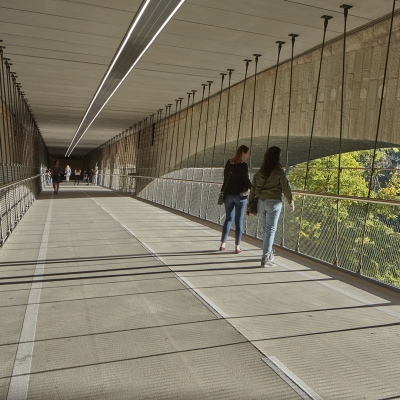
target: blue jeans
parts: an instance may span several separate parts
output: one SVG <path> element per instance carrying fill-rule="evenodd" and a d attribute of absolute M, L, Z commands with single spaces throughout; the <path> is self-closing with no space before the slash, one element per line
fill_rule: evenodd
<path fill-rule="evenodd" d="M 223 226 L 221 242 L 225 243 L 227 239 L 234 217 L 235 217 L 235 244 L 238 245 L 240 244 L 243 231 L 243 218 L 246 205 L 247 201 L 247 197 L 243 198 L 239 195 L 225 194 L 224 201 L 226 214 L 226 218 Z"/>
<path fill-rule="evenodd" d="M 263 257 L 268 257 L 271 253 L 278 222 L 280 214 L 282 207 L 282 200 L 274 200 L 268 199 L 264 200 L 258 199 L 258 210 L 259 220 L 261 225 L 263 229 Z"/>

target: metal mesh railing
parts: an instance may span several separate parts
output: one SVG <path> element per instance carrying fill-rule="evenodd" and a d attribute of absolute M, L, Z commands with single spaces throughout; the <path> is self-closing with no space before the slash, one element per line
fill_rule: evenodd
<path fill-rule="evenodd" d="M 0 243 L 2 245 L 45 185 L 45 172 L 49 157 L 47 148 L 42 137 L 35 118 L 21 88 L 21 84 L 17 82 L 17 74 L 11 70 L 11 63 L 3 54 L 3 46 L 0 46 Z"/>
<path fill-rule="evenodd" d="M 187 92 L 187 100 L 181 97 L 168 105 L 131 126 L 87 155 L 86 162 L 92 167 L 97 163 L 101 172 L 101 183 L 107 187 L 125 191 L 153 202 L 220 224 L 224 222 L 224 209 L 217 206 L 217 197 L 221 187 L 222 169 L 241 144 L 248 146 L 250 150 L 248 161 L 250 176 L 254 175 L 262 164 L 266 149 L 270 146 L 281 147 L 281 159 L 295 194 L 296 211 L 290 215 L 287 206 L 283 208 L 275 241 L 278 245 L 395 286 L 400 287 L 398 252 L 400 245 L 400 163 L 395 116 L 398 112 L 394 94 L 399 80 L 392 78 L 391 66 L 399 58 L 395 50 L 399 38 L 392 33 L 400 18 L 393 0 L 390 14 L 382 26 L 374 32 L 379 33 L 379 40 L 370 41 L 367 35 L 347 32 L 347 18 L 350 6 L 343 5 L 343 37 L 326 43 L 326 34 L 330 16 L 322 15 L 322 43 L 309 54 L 294 56 L 297 34 L 291 34 L 291 59 L 280 63 L 280 53 L 284 42 L 278 41 L 277 65 L 258 74 L 257 65 L 260 55 L 254 54 L 254 64 L 246 58 L 244 80 L 233 85 L 233 68 L 221 73 L 220 90 L 210 97 L 211 81 L 202 84 L 202 90 Z M 371 70 L 361 77 L 361 68 L 354 68 L 354 59 L 362 61 L 366 49 L 375 55 L 374 64 L 382 72 L 378 76 Z M 260 238 L 260 225 L 257 218 L 251 217 L 245 220 L 245 233 Z M 358 35 L 354 41 L 361 45 L 357 48 L 346 48 L 346 38 L 350 35 Z M 354 79 L 356 70 L 360 79 Z M 254 74 L 248 68 L 254 66 Z"/>
<path fill-rule="evenodd" d="M 275 245 L 306 255 L 377 280 L 393 286 L 400 287 L 400 258 L 397 253 L 400 246 L 400 203 L 395 200 L 388 200 L 353 198 L 349 196 L 336 196 L 310 192 L 294 191 L 294 200 L 297 207 L 294 213 L 289 213 L 288 207 L 284 206 L 281 214 L 275 239 Z M 161 178 L 104 173 L 100 175 L 100 184 L 115 190 L 119 190 L 136 195 L 140 198 L 175 209 L 196 217 L 222 225 L 225 219 L 225 208 L 216 204 L 221 187 L 222 168 L 204 170 L 191 168 L 172 172 Z M 260 224 L 256 216 L 245 217 L 244 225 L 246 234 L 262 239 Z M 363 230 L 364 220 L 367 217 L 367 228 Z M 367 216 L 367 203 L 371 207 Z M 300 206 L 304 198 L 303 212 Z M 338 223 L 339 234 L 335 235 Z M 335 211 L 338 205 L 340 214 Z"/>
<path fill-rule="evenodd" d="M 43 174 L 38 174 L 38 175 L 9 184 L 0 187 L 0 243 L 3 244 L 15 227 L 32 204 L 42 189 L 43 185 Z"/>

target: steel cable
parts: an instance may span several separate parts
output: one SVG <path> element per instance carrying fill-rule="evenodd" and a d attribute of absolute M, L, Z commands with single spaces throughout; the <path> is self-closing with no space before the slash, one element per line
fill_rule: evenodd
<path fill-rule="evenodd" d="M 392 33 L 393 29 L 393 25 L 395 10 L 396 0 L 393 0 L 392 12 L 391 15 L 389 32 L 387 49 L 385 63 L 380 100 L 377 121 L 377 125 L 374 146 L 373 157 L 371 163 L 371 167 L 369 183 L 368 188 L 368 198 L 370 198 L 372 190 L 372 185 L 373 177 L 375 170 L 375 163 L 377 150 L 377 146 L 380 126 L 385 88 L 388 66 Z M 361 246 L 360 251 L 359 261 L 357 269 L 357 273 L 362 274 L 363 253 L 365 244 L 366 229 L 369 212 L 369 203 L 367 203 L 365 213 L 363 228 L 363 234 Z"/>
<path fill-rule="evenodd" d="M 225 73 L 220 73 L 221 77 L 221 82 L 219 99 L 218 106 L 216 122 L 214 140 L 210 172 L 210 180 L 212 180 L 213 176 L 213 171 L 215 154 L 216 142 L 217 142 L 218 128 L 220 113 L 223 89 L 224 79 L 227 74 Z M 208 217 L 208 211 L 210 200 L 211 185 L 208 185 L 208 192 L 206 206 L 205 217 L 206 221 Z"/>
<path fill-rule="evenodd" d="M 257 73 L 258 61 L 261 56 L 261 54 L 252 54 L 255 58 L 255 62 L 254 83 L 253 99 L 252 112 L 251 132 L 250 143 L 250 150 L 249 167 L 250 177 L 251 179 L 252 163 L 252 153 L 253 141 L 254 127 L 255 109 L 256 97 L 257 77 Z"/>
<path fill-rule="evenodd" d="M 10 142 L 11 120 L 11 113 L 9 104 L 8 89 L 8 71 L 9 67 L 8 62 L 9 58 L 3 58 L 1 63 L 3 83 L 3 101 L 5 102 L 6 116 L 6 126 L 7 128 L 4 135 L 5 152 L 6 170 L 6 175 L 7 183 L 12 182 L 12 176 L 10 177 L 11 166 L 10 149 Z M 10 195 L 10 189 L 7 189 L 5 195 L 6 208 L 8 206 L 7 212 L 8 224 L 7 237 L 13 229 L 12 213 L 12 209 Z M 6 69 L 6 74 L 4 74 L 4 65 Z"/>
<path fill-rule="evenodd" d="M 253 142 L 254 126 L 255 110 L 256 96 L 257 78 L 257 74 L 258 60 L 260 56 L 261 58 L 261 54 L 252 54 L 255 58 L 255 62 L 254 83 L 253 95 L 252 110 L 251 128 L 250 133 L 250 144 L 249 149 L 250 153 L 249 162 L 249 175 L 251 181 L 252 173 L 252 156 Z M 244 227 L 245 225 L 244 232 L 247 233 L 248 231 L 248 217 L 247 219 L 246 217 Z M 257 236 L 259 222 L 257 222 L 256 230 L 256 234 Z"/>
<path fill-rule="evenodd" d="M 347 29 L 347 24 L 348 10 L 353 7 L 348 5 L 344 4 L 340 6 L 343 8 L 344 14 L 344 25 L 343 44 L 342 67 L 341 93 L 340 110 L 339 142 L 339 148 L 337 178 L 337 193 L 339 196 L 340 192 L 341 174 L 342 170 L 341 165 L 343 126 L 344 102 L 345 78 L 346 49 Z M 335 257 L 334 264 L 338 266 L 339 264 L 339 221 L 340 201 L 336 199 L 336 227 L 335 234 L 336 232 L 335 243 Z"/>
<path fill-rule="evenodd" d="M 279 63 L 281 50 L 284 43 L 286 42 L 281 41 L 277 41 L 278 47 L 278 53 L 276 66 L 275 70 L 275 74 L 274 85 L 271 103 L 271 108 L 269 124 L 268 130 L 267 145 L 267 150 L 269 146 L 269 145 L 271 130 L 273 114 L 275 99 L 276 88 L 278 73 Z"/>
<path fill-rule="evenodd" d="M 203 153 L 203 159 L 202 174 L 201 181 L 205 180 L 204 179 L 205 164 L 206 154 L 207 140 L 208 130 L 209 112 L 210 104 L 209 104 L 211 88 L 213 81 L 207 81 L 208 83 L 208 92 L 207 105 L 207 109 L 205 127 L 205 132 L 204 136 L 205 136 L 204 140 Z M 199 218 L 201 215 L 201 207 L 203 199 L 203 193 L 204 185 L 202 184 L 201 183 L 200 196 L 200 197 Z"/>
<path fill-rule="evenodd" d="M 321 77 L 322 64 L 323 60 L 323 55 L 325 44 L 326 34 L 328 22 L 333 17 L 325 15 L 320 18 L 324 19 L 323 41 L 322 42 L 320 57 L 319 67 L 315 97 L 312 121 L 309 144 L 307 162 L 306 172 L 305 173 L 304 186 L 303 190 L 306 190 L 306 188 L 309 172 L 309 167 L 311 152 L 311 148 L 314 130 L 316 113 L 318 97 Z M 299 252 L 300 239 L 304 208 L 305 200 L 305 196 L 303 196 L 302 201 L 300 217 L 299 225 L 297 242 L 296 247 L 296 251 Z"/>
<path fill-rule="evenodd" d="M 247 59 L 243 60 L 246 62 L 245 71 L 245 76 L 243 86 L 243 92 L 242 96 L 241 107 L 239 116 L 238 129 L 237 138 L 236 147 L 235 151 L 237 149 L 239 145 L 240 133 L 241 124 L 243 111 L 244 106 L 245 90 L 246 90 L 247 78 L 249 63 L 253 60 Z"/>
<path fill-rule="evenodd" d="M 292 92 L 293 80 L 293 72 L 294 50 L 296 37 L 300 35 L 291 33 L 291 34 L 287 35 L 291 37 L 291 49 L 290 72 L 289 88 L 288 105 L 288 109 L 287 132 L 286 142 L 285 159 L 285 166 L 286 174 L 288 173 L 289 161 L 289 143 L 290 133 L 291 111 Z M 283 201 L 282 218 L 282 229 L 281 246 L 284 247 L 285 231 L 285 221 L 286 205 Z"/>
<path fill-rule="evenodd" d="M 186 180 L 188 180 L 189 168 L 189 163 L 191 146 L 192 130 L 193 121 L 194 109 L 194 104 L 195 94 L 198 90 L 192 90 L 193 95 L 192 98 L 191 116 L 190 123 L 189 134 L 188 151 L 186 167 Z M 185 188 L 184 201 L 185 201 L 183 211 L 184 211 L 186 207 L 187 193 L 187 188 L 188 184 L 185 184 Z M 190 215 L 190 208 L 188 208 L 188 212 Z"/>
<path fill-rule="evenodd" d="M 198 147 L 200 135 L 201 126 L 201 122 L 203 110 L 204 101 L 205 89 L 207 86 L 207 84 L 202 84 L 202 95 L 200 107 L 199 120 L 198 127 L 196 144 L 195 151 L 193 168 L 192 175 L 192 181 L 194 178 L 194 169 L 196 168 L 197 158 Z"/>
<path fill-rule="evenodd" d="M 186 93 L 188 94 L 188 98 L 187 103 L 185 120 L 183 137 L 182 142 L 182 147 L 180 163 L 179 168 L 179 178 L 181 178 L 182 172 L 182 166 L 184 151 L 185 144 L 186 134 L 187 123 L 189 110 L 190 100 L 192 93 Z M 177 204 L 178 194 L 178 190 L 176 192 L 175 207 L 176 209 Z"/>
<path fill-rule="evenodd" d="M 172 162 L 173 158 L 172 156 L 174 147 L 173 146 L 175 138 L 175 134 L 176 120 L 179 115 L 180 118 L 181 104 L 183 98 L 178 98 L 180 99 L 175 100 L 176 104 L 176 107 L 174 117 L 173 129 L 171 142 L 170 157 L 168 168 L 168 173 L 171 171 L 172 167 Z M 177 137 L 177 141 L 178 143 L 179 135 L 179 117 L 178 120 L 178 125 L 177 130 L 178 128 Z M 179 114 L 178 111 L 178 102 L 179 104 Z M 176 150 L 178 146 L 176 144 Z"/>
<path fill-rule="evenodd" d="M 223 167 L 225 166 L 226 160 L 226 156 L 227 136 L 228 132 L 229 116 L 230 97 L 231 87 L 231 79 L 234 69 L 228 69 L 228 88 L 226 112 L 225 130 L 224 149 L 223 163 Z"/>
<path fill-rule="evenodd" d="M 173 178 L 176 178 L 177 165 L 178 151 L 179 134 L 180 128 L 180 120 L 181 114 L 182 102 L 183 98 L 179 98 L 179 111 L 178 120 L 177 135 L 177 139 L 175 156 L 174 161 L 175 165 L 173 174 Z M 177 183 L 178 182 L 174 181 L 172 190 L 171 207 L 173 207 L 174 195 L 175 190 L 177 189 Z M 170 165 L 170 170 L 171 168 L 172 158 L 171 156 Z"/>
<path fill-rule="evenodd" d="M 0 46 L 0 61 L 1 65 L 0 78 L 0 98 L 2 114 L 2 123 L 4 135 L 5 136 L 6 127 L 5 114 L 5 103 L 3 100 L 3 83 L 4 83 L 2 70 L 3 68 L 3 50 L 4 46 Z M 1 162 L 1 166 L 3 182 L 1 183 L 3 184 L 7 183 L 5 174 L 4 165 L 5 156 L 4 156 L 3 152 L 5 148 L 2 135 L 0 135 L 0 142 Z"/>

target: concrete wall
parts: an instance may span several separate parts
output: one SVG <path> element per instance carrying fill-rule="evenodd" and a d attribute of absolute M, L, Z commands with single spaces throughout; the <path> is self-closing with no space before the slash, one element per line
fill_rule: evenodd
<path fill-rule="evenodd" d="M 247 79 L 240 131 L 239 123 L 244 81 L 231 87 L 229 111 L 227 116 L 228 90 L 223 90 L 218 126 L 216 124 L 220 97 L 219 93 L 209 99 L 197 104 L 187 110 L 183 109 L 180 114 L 171 116 L 155 125 L 154 144 L 151 144 L 151 128 L 142 130 L 139 149 L 137 153 L 137 165 L 139 173 L 157 176 L 182 166 L 223 166 L 224 157 L 231 157 L 235 150 L 236 143 L 250 145 L 251 140 L 252 110 L 255 79 L 251 76 Z M 345 96 L 343 120 L 343 140 L 342 151 L 373 148 L 377 129 L 377 123 L 389 30 L 389 20 L 385 20 L 348 35 L 345 74 Z M 339 152 L 341 81 L 343 43 L 341 39 L 325 45 L 311 154 L 311 158 L 317 158 Z M 320 48 L 298 57 L 294 60 L 289 143 L 289 166 L 307 160 L 319 65 Z M 396 15 L 394 23 L 387 78 L 387 85 L 384 96 L 381 122 L 378 139 L 378 147 L 398 146 L 400 142 L 400 90 L 399 86 L 400 16 Z M 252 166 L 259 165 L 266 147 L 270 119 L 275 68 L 258 73 L 257 79 L 252 147 Z M 279 145 L 285 153 L 288 130 L 288 108 L 290 81 L 290 61 L 279 65 L 275 103 L 272 118 L 270 145 Z M 250 64 L 249 73 L 254 73 L 254 61 Z M 201 86 L 196 96 L 196 101 L 201 99 Z M 110 160 L 114 151 L 112 147 L 107 156 Z M 133 133 L 133 140 L 138 140 L 138 133 Z M 219 87 L 221 81 L 212 83 Z M 224 87 L 228 86 L 226 77 Z M 289 39 L 285 46 L 290 46 Z M 188 101 L 185 97 L 183 105 Z"/>

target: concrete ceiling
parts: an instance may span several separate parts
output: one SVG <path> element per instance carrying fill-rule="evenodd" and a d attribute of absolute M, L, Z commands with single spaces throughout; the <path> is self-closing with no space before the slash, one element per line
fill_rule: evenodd
<path fill-rule="evenodd" d="M 260 53 L 259 71 L 275 65 L 277 55 L 277 40 L 286 41 L 281 54 L 281 61 L 290 58 L 289 33 L 300 34 L 296 42 L 295 55 L 321 44 L 323 29 L 322 15 L 326 14 L 335 17 L 329 22 L 327 40 L 340 36 L 344 25 L 341 6 L 343 0 L 187 0 L 168 24 L 103 110 L 75 149 L 72 156 L 83 155 L 125 129 L 179 97 L 186 97 L 186 93 L 192 89 L 201 90 L 201 84 L 213 79 L 212 94 L 220 87 L 220 72 L 233 67 L 233 83 L 243 80 L 245 68 L 244 58 L 250 58 L 255 53 Z M 0 0 L 0 37 L 6 46 L 5 55 L 11 58 L 11 62 L 35 115 L 51 154 L 64 154 L 97 88 L 140 5 L 140 0 Z M 349 31 L 391 12 L 392 0 L 352 0 L 348 24 Z M 254 72 L 254 65 L 250 65 L 250 71 Z"/>

